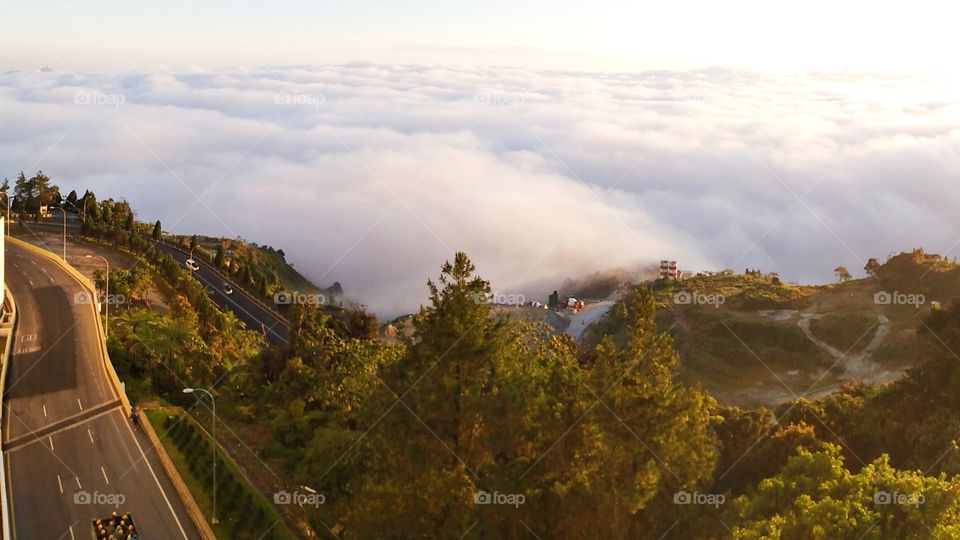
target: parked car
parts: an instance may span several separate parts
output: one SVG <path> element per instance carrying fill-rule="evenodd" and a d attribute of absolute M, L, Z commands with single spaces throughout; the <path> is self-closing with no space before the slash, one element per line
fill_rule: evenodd
<path fill-rule="evenodd" d="M 192 271 L 198 271 L 200 268 L 197 262 L 191 258 L 192 259 L 187 259 L 185 262 L 185 266 Z"/>

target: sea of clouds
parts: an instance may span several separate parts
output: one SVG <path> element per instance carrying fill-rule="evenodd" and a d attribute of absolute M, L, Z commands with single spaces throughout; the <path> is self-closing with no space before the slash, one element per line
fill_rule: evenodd
<path fill-rule="evenodd" d="M 960 228 L 960 107 L 956 81 L 845 73 L 777 75 L 722 69 L 620 73 L 547 72 L 503 67 L 477 68 L 352 64 L 335 66 L 173 70 L 127 73 L 12 72 L 0 76 L 0 176 L 42 170 L 65 190 L 91 188 L 99 195 L 128 198 L 143 221 L 162 220 L 166 230 L 236 237 L 285 249 L 289 261 L 321 286 L 340 280 L 350 295 L 384 316 L 410 311 L 426 299 L 425 283 L 455 251 L 466 251 L 497 292 L 538 299 L 565 279 L 604 269 L 645 267 L 662 258 L 677 259 L 686 270 L 760 268 L 797 281 L 828 281 L 839 263 L 858 273 L 867 259 L 918 246 L 955 255 Z"/>

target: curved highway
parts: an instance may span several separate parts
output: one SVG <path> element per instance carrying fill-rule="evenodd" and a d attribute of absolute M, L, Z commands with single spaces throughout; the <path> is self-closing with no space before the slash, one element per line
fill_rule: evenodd
<path fill-rule="evenodd" d="M 285 318 L 266 308 L 259 300 L 255 299 L 239 286 L 231 281 L 199 257 L 196 257 L 200 270 L 193 273 L 194 277 L 209 289 L 212 300 L 221 308 L 233 311 L 239 319 L 245 323 L 248 329 L 261 332 L 272 345 L 286 344 L 290 325 Z M 172 245 L 154 241 L 145 235 L 144 238 L 150 240 L 158 251 L 171 256 L 183 267 L 188 257 L 188 253 Z M 51 232 L 61 232 L 63 224 L 62 217 L 57 216 L 42 223 L 24 223 L 29 228 L 36 228 Z M 67 232 L 74 233 L 79 230 L 79 222 L 75 219 L 67 219 Z M 235 293 L 228 295 L 224 293 L 224 283 L 230 283 Z M 56 244 L 50 247 L 52 252 L 57 253 Z"/>
<path fill-rule="evenodd" d="M 90 539 L 92 519 L 118 511 L 131 513 L 144 539 L 191 539 L 201 538 L 143 433 L 132 428 L 106 372 L 95 309 L 81 284 L 53 261 L 7 242 L 5 262 L 6 282 L 17 304 L 19 320 L 6 384 L 3 423 L 3 450 L 6 460 L 9 506 L 15 539 Z"/>

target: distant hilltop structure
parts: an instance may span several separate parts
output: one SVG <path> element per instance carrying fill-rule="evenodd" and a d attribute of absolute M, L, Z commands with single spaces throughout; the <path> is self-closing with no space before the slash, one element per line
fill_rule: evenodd
<path fill-rule="evenodd" d="M 662 278 L 681 279 L 683 276 L 683 272 L 678 270 L 677 261 L 663 260 L 660 261 L 659 276 Z"/>

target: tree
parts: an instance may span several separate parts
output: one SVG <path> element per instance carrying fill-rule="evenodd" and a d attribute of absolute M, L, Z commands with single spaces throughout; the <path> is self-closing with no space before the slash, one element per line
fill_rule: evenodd
<path fill-rule="evenodd" d="M 584 367 L 577 361 L 575 341 L 561 339 L 540 328 L 491 317 L 490 306 L 474 301 L 490 291 L 489 283 L 473 274 L 474 266 L 462 252 L 452 261 L 444 264 L 438 282 L 428 281 L 430 304 L 416 315 L 403 357 L 383 371 L 384 390 L 367 406 L 357 433 L 319 429 L 309 449 L 319 462 L 310 465 L 323 473 L 365 430 L 362 426 L 380 422 L 363 440 L 364 456 L 348 458 L 357 472 L 348 485 L 321 487 L 340 491 L 350 499 L 341 521 L 359 537 L 374 536 L 388 526 L 398 537 L 457 537 L 470 528 L 480 537 L 520 537 L 531 532 L 540 537 L 638 538 L 653 530 L 664 530 L 680 516 L 672 494 L 683 487 L 692 491 L 710 480 L 715 459 L 713 400 L 672 380 L 677 358 L 669 336 L 655 332 L 653 293 L 644 288 L 633 300 L 635 318 L 630 342 L 619 349 L 608 339 L 601 344 L 594 367 Z M 526 502 L 507 511 L 476 503 L 482 492 L 522 495 Z M 399 409 L 384 415 L 391 405 Z"/>
<path fill-rule="evenodd" d="M 101 222 L 108 227 L 112 226 L 114 221 L 113 210 L 113 206 L 109 200 L 100 203 L 100 209 L 99 213 Z"/>
<path fill-rule="evenodd" d="M 867 262 L 864 268 L 865 272 L 870 276 L 876 276 L 879 269 L 881 265 L 876 258 L 870 258 Z"/>
<path fill-rule="evenodd" d="M 71 190 L 66 199 L 66 200 L 72 207 L 77 208 L 78 196 L 75 190 Z"/>
<path fill-rule="evenodd" d="M 266 278 L 264 275 L 261 275 L 258 282 L 258 292 L 260 296 L 265 298 L 269 296 L 269 291 Z"/>
<path fill-rule="evenodd" d="M 738 539 L 783 538 L 861 538 L 865 539 L 898 538 L 957 538 L 960 533 L 960 480 L 943 476 L 926 476 L 919 471 L 902 471 L 892 468 L 887 457 L 882 456 L 854 474 L 846 468 L 838 445 L 827 445 L 826 449 L 815 453 L 801 449 L 776 476 L 763 480 L 755 490 L 734 500 L 721 520 L 732 528 L 731 537 Z"/>
<path fill-rule="evenodd" d="M 31 208 L 35 211 L 39 210 L 39 205 L 48 205 L 52 203 L 59 194 L 59 187 L 52 184 L 50 178 L 41 171 L 38 171 L 35 176 L 30 179 L 28 184 L 31 190 L 32 200 Z"/>
<path fill-rule="evenodd" d="M 852 276 L 847 269 L 843 266 L 839 266 L 833 270 L 834 272 L 840 282 L 844 282 L 850 280 Z"/>
<path fill-rule="evenodd" d="M 17 177 L 14 190 L 15 198 L 17 205 L 17 210 L 24 212 L 29 211 L 33 201 L 33 189 L 31 181 L 26 178 L 24 173 L 22 170 Z"/>
<path fill-rule="evenodd" d="M 132 232 L 134 227 L 134 217 L 132 213 L 128 214 L 124 223 L 124 230 L 128 232 Z"/>
<path fill-rule="evenodd" d="M 224 259 L 225 257 L 223 243 L 218 243 L 216 254 L 214 260 L 214 266 L 219 269 L 219 268 L 223 268 L 224 264 Z"/>
<path fill-rule="evenodd" d="M 192 251 L 198 247 L 199 247 L 199 240 L 197 235 L 192 235 L 190 239 L 189 248 Z"/>
<path fill-rule="evenodd" d="M 0 188 L 0 193 L 3 197 L 3 204 L 9 212 L 12 206 L 9 192 L 10 184 L 8 179 L 4 178 L 2 185 Z"/>
<path fill-rule="evenodd" d="M 161 240 L 162 232 L 161 224 L 160 220 L 157 220 L 153 228 L 152 235 L 153 240 L 157 241 Z"/>

